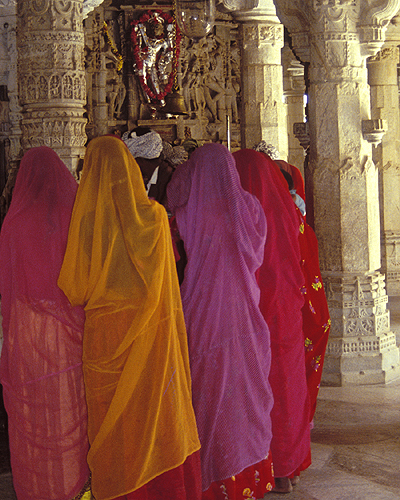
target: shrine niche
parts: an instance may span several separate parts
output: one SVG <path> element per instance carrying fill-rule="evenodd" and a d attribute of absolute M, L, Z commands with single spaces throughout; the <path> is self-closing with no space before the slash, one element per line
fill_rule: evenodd
<path fill-rule="evenodd" d="M 84 23 L 87 96 L 86 114 L 88 119 L 87 134 L 89 138 L 108 133 L 120 134 L 137 126 L 145 126 L 157 130 L 168 142 L 180 142 L 189 136 L 201 142 L 221 142 L 227 145 L 229 136 L 231 148 L 240 148 L 240 125 L 241 65 L 237 26 L 229 13 L 218 13 L 218 22 L 209 35 L 199 40 L 192 40 L 181 34 L 177 27 L 172 6 L 159 3 L 155 6 L 123 5 L 113 6 L 113 2 L 107 0 L 90 13 Z M 176 115 L 162 111 L 170 92 L 179 92 L 185 107 L 186 115 Z"/>

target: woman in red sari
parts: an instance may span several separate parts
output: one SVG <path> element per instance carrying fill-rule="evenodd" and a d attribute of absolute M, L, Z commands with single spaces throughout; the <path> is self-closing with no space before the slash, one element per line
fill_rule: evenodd
<path fill-rule="evenodd" d="M 82 368 L 82 342 L 85 313 L 81 307 L 72 307 L 57 283 L 66 246 L 69 223 L 77 188 L 76 181 L 56 153 L 49 148 L 43 146 L 27 151 L 21 162 L 11 204 L 0 233 L 0 286 L 4 339 L 1 357 L 0 375 L 8 418 L 11 461 L 14 487 L 19 500 L 69 500 L 76 497 L 91 498 L 85 486 L 89 479 L 87 425 L 87 415 Z"/>
<path fill-rule="evenodd" d="M 271 336 L 271 370 L 269 378 L 274 396 L 274 406 L 271 413 L 272 425 L 272 437 L 271 448 L 276 484 L 275 491 L 288 492 L 292 489 L 290 477 L 310 464 L 310 428 L 309 421 L 310 409 L 306 378 L 302 310 L 304 303 L 304 297 L 301 292 L 304 282 L 301 264 L 298 217 L 291 197 L 284 179 L 276 164 L 265 154 L 252 150 L 241 150 L 233 154 L 243 187 L 259 199 L 267 219 L 268 234 L 264 251 L 264 261 L 257 273 L 261 293 L 260 302 L 260 309 L 269 327 Z"/>
<path fill-rule="evenodd" d="M 305 351 L 306 375 L 310 401 L 310 423 L 314 416 L 321 379 L 326 347 L 329 335 L 331 322 L 328 306 L 325 294 L 319 265 L 318 244 L 316 236 L 312 228 L 306 223 L 305 218 L 298 207 L 296 207 L 298 221 L 300 250 L 301 254 L 301 264 L 304 277 L 304 284 L 302 290 L 305 300 L 302 310 Z M 280 165 L 279 161 L 275 162 Z"/>

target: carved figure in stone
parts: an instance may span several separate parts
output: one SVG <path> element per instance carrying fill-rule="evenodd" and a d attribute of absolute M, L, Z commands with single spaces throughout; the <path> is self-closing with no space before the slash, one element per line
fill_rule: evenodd
<path fill-rule="evenodd" d="M 167 25 L 166 34 L 164 32 L 164 22 L 161 16 L 156 12 L 151 19 L 146 25 L 141 23 L 138 24 L 139 33 L 144 43 L 145 47 L 141 52 L 143 65 L 143 78 L 147 85 L 152 86 L 156 93 L 160 94 L 160 83 L 166 83 L 169 77 L 166 73 L 166 69 L 172 60 L 173 56 L 173 25 Z"/>
<path fill-rule="evenodd" d="M 113 121 L 115 112 L 116 106 L 116 102 L 118 95 L 119 91 L 118 84 L 116 80 L 115 79 L 112 83 L 112 87 L 111 91 L 108 92 L 107 101 L 108 99 L 108 116 L 111 121 L 112 119 Z"/>
<path fill-rule="evenodd" d="M 204 91 L 207 106 L 212 115 L 214 122 L 221 122 L 224 118 L 219 111 L 220 109 L 226 107 L 221 105 L 221 101 L 223 101 L 225 96 L 225 81 L 222 45 L 221 41 L 216 37 L 211 40 L 211 48 L 208 71 L 205 72 L 204 81 L 205 86 Z"/>
<path fill-rule="evenodd" d="M 123 103 L 124 103 L 125 99 L 127 93 L 125 85 L 123 81 L 123 77 L 122 73 L 118 73 L 117 78 L 118 94 L 116 102 L 115 113 L 118 119 L 121 116 Z"/>
<path fill-rule="evenodd" d="M 239 119 L 237 101 L 237 94 L 235 89 L 231 80 L 228 80 L 226 84 L 225 94 L 226 104 L 228 114 L 232 116 L 232 123 L 238 123 Z"/>

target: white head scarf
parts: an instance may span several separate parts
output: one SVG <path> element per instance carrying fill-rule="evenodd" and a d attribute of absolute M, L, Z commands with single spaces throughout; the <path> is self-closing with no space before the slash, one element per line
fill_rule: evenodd
<path fill-rule="evenodd" d="M 271 144 L 269 144 L 264 140 L 261 141 L 261 142 L 253 147 L 254 150 L 265 153 L 266 154 L 273 160 L 278 160 L 280 157 L 279 151 Z"/>
<path fill-rule="evenodd" d="M 173 146 L 169 143 L 163 140 L 163 154 L 166 161 L 175 166 L 182 163 L 188 159 L 188 154 L 183 146 Z"/>
<path fill-rule="evenodd" d="M 134 131 L 132 132 L 125 132 L 122 137 L 122 139 L 127 146 L 133 157 L 135 158 L 139 157 L 149 159 L 153 159 L 159 157 L 161 153 L 163 148 L 161 136 L 155 131 L 151 131 L 138 137 Z"/>

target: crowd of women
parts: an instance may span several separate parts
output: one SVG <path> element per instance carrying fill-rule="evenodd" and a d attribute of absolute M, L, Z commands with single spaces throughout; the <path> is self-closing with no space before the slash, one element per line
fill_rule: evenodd
<path fill-rule="evenodd" d="M 241 150 L 231 154 L 223 144 L 209 144 L 196 148 L 186 162 L 177 154 L 174 161 L 163 167 L 161 138 L 147 130 L 120 137 L 106 136 L 94 139 L 88 144 L 79 185 L 54 151 L 44 146 L 28 150 L 21 162 L 11 204 L 0 233 L 0 286 L 4 339 L 0 367 L 0 377 L 7 414 L 13 481 L 18 500 L 158 500 L 238 500 L 261 499 L 270 491 L 289 493 L 311 461 L 310 438 L 330 321 L 318 263 L 317 240 L 292 196 L 294 187 L 300 199 L 305 187 L 295 168 L 285 163 L 280 166 L 262 151 Z M 156 196 L 150 196 L 159 175 L 164 181 Z M 295 181 L 291 195 L 283 170 Z M 164 203 L 172 217 L 170 226 L 166 208 L 152 197 Z"/>

